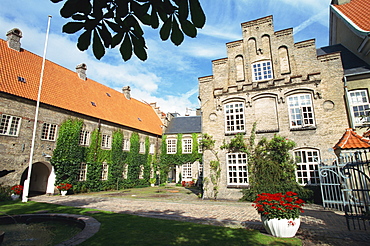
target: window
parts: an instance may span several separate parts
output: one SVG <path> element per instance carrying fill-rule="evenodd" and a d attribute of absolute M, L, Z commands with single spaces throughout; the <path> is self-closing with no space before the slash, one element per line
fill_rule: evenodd
<path fill-rule="evenodd" d="M 88 146 L 89 145 L 90 133 L 89 131 L 84 130 L 83 129 L 80 133 L 79 145 L 86 146 Z"/>
<path fill-rule="evenodd" d="M 183 153 L 185 154 L 192 153 L 192 139 L 183 139 L 182 152 Z"/>
<path fill-rule="evenodd" d="M 102 180 L 108 180 L 108 171 L 109 165 L 105 162 L 103 162 L 102 167 L 101 181 Z"/>
<path fill-rule="evenodd" d="M 295 95 L 288 97 L 289 116 L 290 120 L 290 127 L 293 128 L 300 128 L 310 126 L 314 126 L 314 115 L 312 103 L 311 96 L 310 94 L 297 94 L 299 95 Z"/>
<path fill-rule="evenodd" d="M 228 185 L 244 185 L 248 184 L 248 180 L 247 161 L 247 154 L 245 153 L 228 153 L 227 156 L 228 179 Z"/>
<path fill-rule="evenodd" d="M 350 91 L 349 94 L 350 98 L 349 99 L 352 110 L 352 115 L 354 118 L 354 123 L 357 124 L 369 123 L 370 121 L 370 112 L 369 101 L 368 97 L 367 90 L 356 90 L 354 91 Z"/>
<path fill-rule="evenodd" d="M 123 140 L 123 150 L 128 151 L 130 150 L 130 139 L 126 138 L 124 139 Z"/>
<path fill-rule="evenodd" d="M 294 154 L 296 158 L 297 165 L 297 169 L 296 174 L 297 182 L 302 185 L 319 185 L 319 175 L 318 171 L 319 159 L 319 152 L 318 150 L 310 149 L 303 149 L 295 151 L 294 150 Z"/>
<path fill-rule="evenodd" d="M 152 142 L 150 145 L 149 154 L 154 154 L 155 150 L 155 146 Z"/>
<path fill-rule="evenodd" d="M 18 134 L 20 126 L 21 118 L 19 117 L 2 114 L 1 118 L 0 127 L 0 133 L 1 135 L 18 136 Z"/>
<path fill-rule="evenodd" d="M 79 176 L 78 181 L 86 181 L 87 171 L 87 164 L 85 163 L 81 163 L 79 171 Z"/>
<path fill-rule="evenodd" d="M 192 180 L 192 163 L 189 162 L 182 165 L 182 179 L 186 181 L 187 180 Z"/>
<path fill-rule="evenodd" d="M 198 176 L 199 178 L 203 178 L 203 169 L 204 171 L 203 167 L 203 163 L 199 162 L 198 171 Z"/>
<path fill-rule="evenodd" d="M 225 104 L 225 117 L 226 133 L 232 133 L 243 132 L 245 131 L 244 120 L 244 103 L 238 102 L 233 102 L 235 103 L 231 103 Z"/>
<path fill-rule="evenodd" d="M 54 124 L 44 123 L 42 129 L 41 139 L 44 140 L 55 141 L 56 131 L 57 125 Z"/>
<path fill-rule="evenodd" d="M 104 135 L 103 133 L 102 137 L 102 141 L 101 144 L 102 148 L 104 148 L 109 149 L 111 146 L 111 136 L 109 135 Z"/>
<path fill-rule="evenodd" d="M 252 64 L 252 69 L 253 81 L 259 81 L 268 80 L 273 78 L 272 68 L 271 61 L 260 61 L 262 62 L 257 62 Z"/>
<path fill-rule="evenodd" d="M 167 154 L 176 154 L 177 150 L 176 152 L 177 146 L 176 147 L 177 143 L 176 145 L 177 140 L 175 139 L 167 139 Z"/>
<path fill-rule="evenodd" d="M 145 143 L 144 142 L 140 142 L 139 151 L 140 153 L 144 153 L 145 151 Z"/>
<path fill-rule="evenodd" d="M 199 138 L 197 139 L 198 143 L 198 153 L 202 153 L 202 145 L 201 140 L 203 139 Z"/>

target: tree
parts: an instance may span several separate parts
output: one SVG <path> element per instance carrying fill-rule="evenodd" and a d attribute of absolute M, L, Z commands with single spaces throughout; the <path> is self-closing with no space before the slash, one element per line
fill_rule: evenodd
<path fill-rule="evenodd" d="M 151 26 L 154 30 L 160 27 L 160 36 L 163 41 L 170 39 L 174 45 L 180 45 L 184 39 L 184 34 L 193 38 L 197 36 L 197 28 L 202 28 L 205 23 L 205 15 L 201 6 L 198 0 L 65 0 L 49 0 L 55 3 L 66 1 L 60 11 L 61 16 L 65 18 L 71 18 L 73 21 L 66 23 L 63 27 L 63 32 L 70 34 L 83 30 L 78 39 L 77 46 L 79 50 L 84 51 L 88 49 L 92 41 L 92 48 L 94 55 L 97 59 L 101 59 L 105 53 L 105 49 L 114 48 L 120 45 L 119 49 L 124 62 L 132 58 L 132 51 L 140 60 L 145 61 L 147 58 L 146 46 L 143 32 L 141 25 Z"/>

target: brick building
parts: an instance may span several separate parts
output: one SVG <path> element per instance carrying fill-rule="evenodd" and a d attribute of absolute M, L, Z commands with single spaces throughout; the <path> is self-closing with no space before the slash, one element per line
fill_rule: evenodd
<path fill-rule="evenodd" d="M 221 163 L 221 174 L 218 198 L 237 199 L 241 197 L 240 189 L 248 187 L 248 171 L 247 167 L 248 155 L 241 153 L 229 153 L 219 148 L 224 141 L 228 142 L 236 133 L 243 133 L 248 137 L 255 121 L 257 140 L 263 136 L 269 138 L 276 134 L 286 137 L 296 142 L 297 146 L 293 151 L 294 156 L 300 157 L 300 161 L 297 165 L 297 182 L 303 185 L 318 185 L 318 164 L 320 160 L 332 158 L 332 154 L 328 150 L 336 144 L 348 126 L 348 122 L 344 97 L 343 77 L 344 72 L 340 50 L 321 49 L 316 51 L 315 40 L 309 40 L 293 43 L 293 29 L 274 31 L 272 15 L 264 18 L 246 22 L 241 24 L 243 39 L 226 44 L 228 57 L 212 61 L 213 75 L 199 78 L 199 93 L 201 102 L 202 120 L 202 132 L 211 135 L 216 142 L 216 147 Z M 214 156 L 208 151 L 204 151 L 204 176 L 208 177 L 210 173 L 210 162 Z M 205 187 L 205 191 L 212 192 L 212 184 L 208 183 L 210 187 Z M 205 198 L 213 195 L 205 193 Z"/>
<path fill-rule="evenodd" d="M 32 166 L 32 173 L 30 187 L 30 192 L 53 193 L 55 180 L 54 169 L 50 163 L 50 159 L 53 155 L 60 125 L 67 119 L 82 119 L 84 124 L 80 137 L 80 145 L 87 147 L 90 143 L 90 135 L 95 129 L 99 129 L 102 140 L 100 144 L 101 149 L 110 149 L 112 141 L 112 131 L 121 130 L 124 136 L 123 151 L 130 151 L 130 137 L 135 131 L 139 136 L 141 154 L 145 151 L 144 146 L 145 139 L 149 137 L 150 147 L 149 153 L 153 155 L 162 135 L 162 128 L 166 119 L 155 104 L 150 105 L 130 97 L 130 87 L 126 86 L 121 93 L 92 80 L 87 77 L 87 66 L 83 64 L 77 65 L 76 73 L 50 61 L 46 61 L 44 74 L 40 108 L 36 134 L 35 149 Z M 31 140 L 35 118 L 35 110 L 42 62 L 43 58 L 21 48 L 20 40 L 23 33 L 18 29 L 13 29 L 7 33 L 7 41 L 0 40 L 0 133 L 0 170 L 15 170 L 0 179 L 1 183 L 9 185 L 22 184 L 26 178 L 29 164 Z M 106 164 L 102 169 L 101 180 L 107 179 L 110 165 Z M 82 165 L 81 170 L 80 181 L 86 177 L 87 167 Z"/>

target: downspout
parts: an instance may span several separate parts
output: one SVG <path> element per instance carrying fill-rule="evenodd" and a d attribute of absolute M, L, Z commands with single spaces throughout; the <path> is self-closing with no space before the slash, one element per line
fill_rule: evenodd
<path fill-rule="evenodd" d="M 353 116 L 352 118 L 353 114 L 353 110 L 351 106 L 350 108 L 349 97 L 350 99 L 347 85 L 347 78 L 348 77 L 344 76 L 344 84 L 345 96 L 345 100 L 346 106 L 348 109 L 350 114 L 348 118 L 349 118 L 349 122 L 350 128 L 354 129 Z"/>

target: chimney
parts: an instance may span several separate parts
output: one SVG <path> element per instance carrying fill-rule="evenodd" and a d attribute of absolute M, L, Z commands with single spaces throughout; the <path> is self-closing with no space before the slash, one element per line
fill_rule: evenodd
<path fill-rule="evenodd" d="M 21 50 L 21 46 L 20 39 L 22 38 L 22 34 L 21 30 L 17 28 L 13 28 L 13 29 L 9 31 L 6 33 L 7 39 L 7 43 L 9 48 L 13 49 L 19 52 Z"/>
<path fill-rule="evenodd" d="M 86 80 L 87 76 L 86 78 L 86 72 L 87 68 L 86 64 L 83 63 L 76 66 L 76 73 L 77 73 L 79 78 L 83 80 Z"/>
<path fill-rule="evenodd" d="M 131 99 L 130 92 L 131 91 L 130 86 L 124 86 L 122 89 L 122 91 L 126 98 L 130 100 Z"/>

